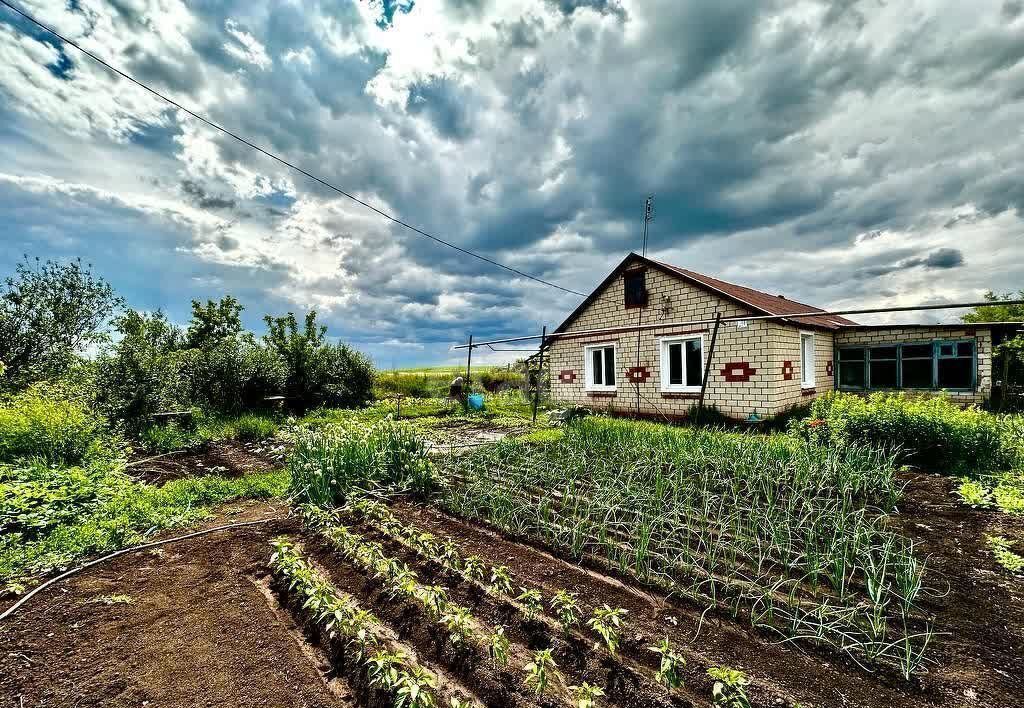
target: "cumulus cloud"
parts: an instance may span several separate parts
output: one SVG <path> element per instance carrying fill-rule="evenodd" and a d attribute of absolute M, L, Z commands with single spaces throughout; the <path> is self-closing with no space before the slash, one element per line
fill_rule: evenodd
<path fill-rule="evenodd" d="M 1024 274 L 1021 210 L 1024 205 L 1024 48 L 1020 1 L 872 3 L 861 0 L 682 1 L 678 0 L 473 0 L 190 4 L 169 0 L 111 4 L 97 0 L 30 0 L 25 7 L 87 46 L 267 149 L 427 231 L 585 293 L 629 250 L 639 249 L 644 196 L 656 196 L 648 252 L 664 260 L 816 304 L 845 306 L 973 299 L 985 290 L 1016 291 Z M 203 272 L 195 287 L 239 289 L 269 307 L 319 307 L 335 333 L 362 343 L 380 359 L 422 343 L 412 356 L 437 360 L 467 334 L 499 337 L 558 323 L 578 299 L 513 277 L 400 228 L 160 103 L 9 15 L 0 15 L 0 161 L 8 206 L 47 195 L 52 207 L 17 222 L 17 239 L 44 234 L 49 248 L 77 247 L 85 257 L 103 247 L 74 235 L 72 225 L 87 217 L 117 233 L 147 227 L 159 231 L 161 248 L 147 256 L 148 241 L 137 239 L 138 257 Z M 156 298 L 140 280 L 128 298 Z"/>

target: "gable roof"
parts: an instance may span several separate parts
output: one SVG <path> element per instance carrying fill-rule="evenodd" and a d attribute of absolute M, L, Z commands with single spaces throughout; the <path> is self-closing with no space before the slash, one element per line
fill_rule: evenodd
<path fill-rule="evenodd" d="M 743 306 L 759 314 L 780 316 L 808 312 L 825 312 L 820 308 L 754 289 L 730 283 L 683 268 L 644 257 L 631 252 L 556 329 L 556 333 L 563 332 L 627 266 L 637 263 L 651 267 Z M 810 327 L 835 330 L 841 327 L 858 325 L 854 321 L 835 315 L 812 316 L 784 318 L 793 323 Z"/>

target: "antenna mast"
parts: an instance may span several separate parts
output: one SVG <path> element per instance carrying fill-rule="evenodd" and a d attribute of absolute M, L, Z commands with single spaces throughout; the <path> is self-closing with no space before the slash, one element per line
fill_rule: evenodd
<path fill-rule="evenodd" d="M 645 211 L 643 233 L 643 238 L 642 255 L 646 257 L 648 234 L 648 225 L 652 218 L 653 200 L 653 195 L 647 197 L 645 204 Z"/>

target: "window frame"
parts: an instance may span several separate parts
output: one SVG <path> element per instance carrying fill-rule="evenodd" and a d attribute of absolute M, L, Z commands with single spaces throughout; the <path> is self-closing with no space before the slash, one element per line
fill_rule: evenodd
<path fill-rule="evenodd" d="M 816 373 L 816 342 L 815 333 L 810 331 L 801 330 L 799 333 L 800 337 L 801 387 L 806 389 L 815 387 Z M 811 343 L 810 352 L 810 367 L 808 364 L 804 344 L 805 339 L 809 339 Z"/>
<path fill-rule="evenodd" d="M 665 393 L 700 393 L 706 367 L 704 333 L 692 335 L 679 335 L 659 338 L 659 352 L 660 392 Z M 700 344 L 701 366 L 700 364 L 701 380 L 691 385 L 687 379 L 685 355 L 685 342 L 698 340 Z M 669 346 L 675 343 L 681 343 L 683 355 L 682 370 L 684 384 L 670 384 L 670 362 L 668 354 Z"/>
<path fill-rule="evenodd" d="M 618 361 L 617 341 L 586 344 L 583 347 L 585 382 L 585 391 L 590 392 L 616 392 L 619 378 L 617 368 L 612 369 L 615 375 L 615 382 L 611 385 L 594 383 L 593 357 L 592 353 L 596 350 L 604 350 L 609 348 L 613 349 L 613 364 L 617 367 Z M 605 367 L 605 356 L 602 352 L 602 373 Z"/>
<path fill-rule="evenodd" d="M 623 274 L 623 297 L 624 307 L 628 309 L 646 307 L 649 299 L 649 294 L 646 285 L 646 278 L 647 270 L 645 268 L 626 271 Z M 630 303 L 629 298 L 629 289 L 628 284 L 629 278 L 637 277 L 641 279 L 642 291 L 642 295 L 639 301 Z"/>
<path fill-rule="evenodd" d="M 877 342 L 836 346 L 834 352 L 834 365 L 836 369 L 836 389 L 846 391 L 930 391 L 973 392 L 977 390 L 978 380 L 978 343 L 976 337 L 962 337 L 950 339 L 912 340 L 900 342 Z M 941 354 L 941 345 L 953 345 L 955 352 L 962 343 L 972 344 L 971 365 L 971 385 L 967 387 L 943 387 L 939 385 L 939 359 L 967 359 L 967 356 L 945 356 Z M 931 385 L 926 388 L 919 387 L 909 388 L 903 385 L 904 346 L 930 345 L 931 349 Z M 873 386 L 871 380 L 870 361 L 870 353 L 873 348 L 897 347 L 897 384 L 895 388 Z M 840 384 L 842 361 L 840 352 L 844 350 L 861 350 L 862 358 L 858 363 L 865 368 L 864 387 L 844 386 Z M 910 357 L 910 360 L 924 361 L 925 357 Z M 848 364 L 854 362 L 847 360 Z"/>

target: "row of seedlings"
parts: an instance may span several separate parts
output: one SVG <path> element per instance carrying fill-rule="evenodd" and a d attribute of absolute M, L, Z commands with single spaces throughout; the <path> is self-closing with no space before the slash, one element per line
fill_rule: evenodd
<path fill-rule="evenodd" d="M 915 605 L 923 586 L 924 565 L 914 553 L 914 543 L 886 528 L 882 511 L 899 498 L 891 461 L 876 451 L 853 450 L 838 452 L 782 444 L 763 449 L 744 444 L 719 451 L 717 440 L 655 445 L 626 444 L 604 434 L 581 445 L 576 433 L 567 433 L 563 443 L 538 447 L 510 440 L 445 462 L 448 479 L 442 503 L 459 516 L 485 520 L 515 535 L 537 537 L 580 558 L 589 554 L 639 578 L 738 614 L 744 606 L 755 625 L 780 632 L 786 640 L 806 639 L 833 646 L 857 660 L 894 665 L 907 677 L 924 668 L 924 653 L 933 635 L 930 619 Z"/>
<path fill-rule="evenodd" d="M 440 541 L 431 533 L 421 531 L 399 520 L 387 505 L 373 499 L 364 497 L 350 500 L 342 509 L 411 550 L 423 560 L 436 562 L 466 581 L 484 587 L 488 593 L 501 596 L 519 612 L 525 622 L 543 621 L 544 599 L 540 591 L 519 585 L 520 593 L 515 592 L 513 579 L 506 565 L 486 567 L 482 559 L 474 555 L 463 556 L 452 541 Z M 586 624 L 600 640 L 593 648 L 603 646 L 611 657 L 621 662 L 632 663 L 617 653 L 625 630 L 627 610 L 604 605 L 594 608 Z M 684 688 L 683 669 L 686 663 L 681 651 L 674 647 L 666 636 L 658 645 L 648 647 L 655 664 L 655 679 L 672 696 Z M 729 667 L 710 666 L 707 673 L 713 680 L 714 705 L 740 706 L 749 705 L 746 690 L 749 680 L 743 672 Z M 557 629 L 567 638 L 577 632 L 584 615 L 577 594 L 561 589 L 550 598 L 548 606 L 558 625 L 551 628 Z M 583 682 L 577 696 L 581 706 L 587 704 L 587 697 L 603 695 L 603 690 Z M 541 666 L 552 658 L 548 655 L 535 658 L 535 663 Z M 643 671 L 641 665 L 634 665 L 635 669 Z"/>
<path fill-rule="evenodd" d="M 342 641 L 346 656 L 354 656 L 353 675 L 365 676 L 368 688 L 391 696 L 397 708 L 436 708 L 439 704 L 436 676 L 418 664 L 404 651 L 387 640 L 381 630 L 382 622 L 370 611 L 362 608 L 354 598 L 337 590 L 323 575 L 306 561 L 296 546 L 284 539 L 276 539 L 272 543 L 274 549 L 270 563 L 273 573 L 297 599 L 300 607 L 308 614 L 321 636 Z M 468 699 L 452 695 L 450 706 L 472 706 Z"/>
<path fill-rule="evenodd" d="M 400 596 L 418 603 L 430 619 L 443 625 L 453 649 L 473 651 L 490 658 L 498 672 L 509 667 L 512 657 L 511 644 L 503 627 L 489 628 L 474 617 L 468 608 L 450 599 L 444 586 L 420 584 L 417 574 L 408 565 L 386 555 L 379 543 L 365 540 L 341 523 L 336 514 L 308 504 L 302 508 L 305 524 L 326 538 L 342 556 L 370 575 L 385 583 L 389 596 Z M 584 681 L 577 685 L 568 685 L 555 662 L 550 649 L 538 649 L 523 664 L 523 687 L 538 697 L 546 695 L 578 708 L 589 708 L 595 705 L 595 700 L 605 694 L 601 689 Z"/>

